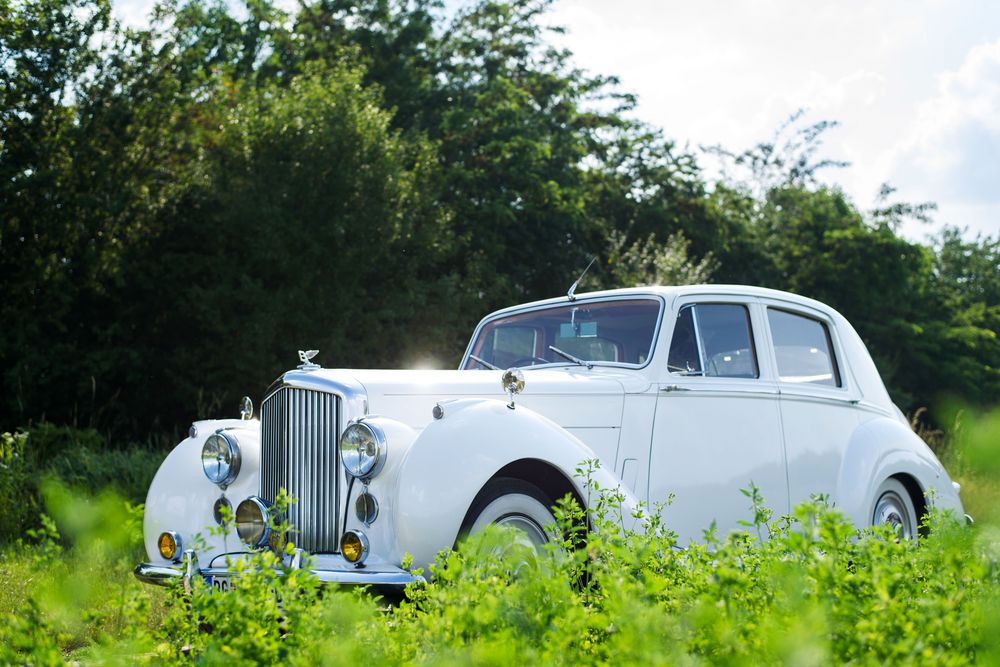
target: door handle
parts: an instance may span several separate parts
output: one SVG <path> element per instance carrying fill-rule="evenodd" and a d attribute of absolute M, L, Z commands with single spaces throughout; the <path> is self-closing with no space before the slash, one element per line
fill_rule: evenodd
<path fill-rule="evenodd" d="M 660 391 L 666 392 L 692 391 L 689 387 L 680 386 L 680 385 L 673 384 L 671 385 L 660 386 Z"/>

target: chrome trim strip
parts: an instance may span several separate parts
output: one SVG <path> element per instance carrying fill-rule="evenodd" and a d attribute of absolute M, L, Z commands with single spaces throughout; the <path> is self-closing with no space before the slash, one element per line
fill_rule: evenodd
<path fill-rule="evenodd" d="M 392 586 L 401 588 L 412 582 L 425 582 L 425 578 L 398 568 L 375 570 L 369 567 L 359 568 L 352 565 L 342 570 L 310 570 L 323 584 Z M 134 570 L 135 577 L 141 582 L 154 585 L 169 586 L 172 582 L 183 580 L 184 572 L 179 568 L 140 562 Z M 195 571 L 198 576 L 231 576 L 231 572 L 225 568 L 205 568 Z"/>
<path fill-rule="evenodd" d="M 313 371 L 291 370 L 278 377 L 269 387 L 265 393 L 264 402 L 279 390 L 286 387 L 295 388 L 334 394 L 340 397 L 346 403 L 347 413 L 356 419 L 365 413 L 364 404 L 367 398 L 367 392 L 362 384 L 349 375 L 349 371 L 340 371 L 328 369 L 319 369 Z"/>

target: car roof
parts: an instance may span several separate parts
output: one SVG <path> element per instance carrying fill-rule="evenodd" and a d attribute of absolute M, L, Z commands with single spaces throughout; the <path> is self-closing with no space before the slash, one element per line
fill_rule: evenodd
<path fill-rule="evenodd" d="M 789 292 L 756 286 L 723 284 L 701 284 L 697 285 L 667 286 L 658 285 L 605 290 L 576 294 L 574 300 L 588 300 L 612 297 L 635 296 L 659 296 L 669 300 L 680 295 L 730 295 L 744 297 L 756 297 L 778 299 L 807 306 L 834 315 L 839 315 L 833 308 L 818 301 Z M 572 302 L 566 295 L 520 304 L 492 312 L 485 319 L 491 319 L 496 316 L 540 306 L 564 304 Z"/>

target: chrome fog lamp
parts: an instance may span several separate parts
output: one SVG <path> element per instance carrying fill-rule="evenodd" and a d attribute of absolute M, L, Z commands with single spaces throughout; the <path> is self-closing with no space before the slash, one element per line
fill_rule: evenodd
<path fill-rule="evenodd" d="M 340 445 L 342 463 L 347 473 L 355 478 L 369 478 L 377 474 L 384 462 L 386 450 L 386 440 L 383 432 L 378 426 L 364 422 L 356 422 L 348 427 L 341 436 Z"/>
<path fill-rule="evenodd" d="M 179 535 L 173 531 L 166 531 L 160 534 L 157 543 L 159 553 L 164 559 L 174 561 L 179 560 L 178 556 L 182 549 L 182 541 Z"/>
<path fill-rule="evenodd" d="M 365 492 L 359 495 L 355 504 L 355 512 L 358 519 L 368 527 L 377 519 L 379 511 L 379 505 L 376 498 L 370 493 Z"/>
<path fill-rule="evenodd" d="M 347 561 L 356 565 L 362 565 L 367 556 L 369 551 L 369 541 L 365 534 L 359 530 L 346 530 L 341 540 L 341 553 Z"/>
<path fill-rule="evenodd" d="M 240 450 L 238 442 L 232 434 L 224 431 L 220 431 L 208 437 L 203 445 L 201 457 L 204 472 L 207 478 L 214 483 L 224 487 L 233 482 L 239 473 L 241 460 Z"/>
<path fill-rule="evenodd" d="M 237 508 L 235 518 L 237 533 L 243 542 L 252 547 L 262 546 L 268 542 L 270 530 L 268 523 L 268 508 L 266 503 L 257 496 L 251 496 L 241 502 Z"/>
<path fill-rule="evenodd" d="M 224 494 L 216 500 L 213 505 L 213 517 L 218 525 L 223 525 L 227 519 L 232 522 L 233 518 L 233 508 L 231 503 Z"/>

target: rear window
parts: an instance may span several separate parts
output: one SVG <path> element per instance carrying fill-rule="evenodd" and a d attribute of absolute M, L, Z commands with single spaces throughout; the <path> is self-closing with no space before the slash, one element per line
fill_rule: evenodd
<path fill-rule="evenodd" d="M 782 382 L 823 385 L 841 387 L 841 377 L 838 370 L 828 327 L 824 323 L 809 317 L 777 309 L 768 308 L 768 319 L 771 332 L 779 377 Z"/>

